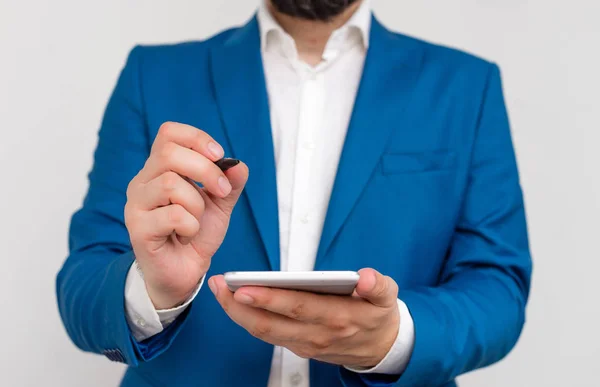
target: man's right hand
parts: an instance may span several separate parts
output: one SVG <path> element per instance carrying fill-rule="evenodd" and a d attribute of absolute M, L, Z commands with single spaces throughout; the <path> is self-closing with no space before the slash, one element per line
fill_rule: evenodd
<path fill-rule="evenodd" d="M 188 299 L 208 270 L 212 257 L 221 245 L 227 231 L 231 214 L 248 178 L 248 167 L 241 163 L 223 173 L 214 163 L 224 155 L 223 148 L 205 132 L 187 125 L 175 123 L 165 123 L 161 127 L 152 147 L 151 153 L 143 168 L 133 179 L 128 186 L 125 210 L 125 220 L 137 262 L 143 274 L 148 293 L 156 309 L 168 309 L 179 305 Z M 201 183 L 202 189 L 194 181 Z"/>

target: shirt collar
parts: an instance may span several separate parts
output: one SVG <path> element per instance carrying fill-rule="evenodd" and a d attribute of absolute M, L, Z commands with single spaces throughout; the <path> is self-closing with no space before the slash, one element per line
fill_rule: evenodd
<path fill-rule="evenodd" d="M 362 0 L 362 3 L 345 25 L 341 27 L 332 34 L 332 36 L 343 29 L 354 28 L 360 31 L 364 48 L 367 49 L 369 45 L 369 40 L 371 24 L 371 0 Z M 267 3 L 270 0 L 263 0 L 260 5 L 257 15 L 259 26 L 261 46 L 261 50 L 264 52 L 267 48 L 269 34 L 273 31 L 277 33 L 289 36 L 277 22 L 273 17 L 268 8 Z"/>

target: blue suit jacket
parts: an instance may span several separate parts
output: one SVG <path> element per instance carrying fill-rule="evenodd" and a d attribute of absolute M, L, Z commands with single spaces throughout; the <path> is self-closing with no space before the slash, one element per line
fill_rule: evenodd
<path fill-rule="evenodd" d="M 456 375 L 499 361 L 515 345 L 523 324 L 531 271 L 523 203 L 498 67 L 473 56 L 390 32 L 373 19 L 370 48 L 341 159 L 319 247 L 315 270 L 355 270 L 370 266 L 394 278 L 415 322 L 416 344 L 406 371 L 400 377 L 360 376 L 337 366 L 311 361 L 311 386 L 452 385 Z M 209 275 L 236 270 L 279 270 L 278 216 L 274 160 L 266 89 L 261 59 L 257 21 L 253 18 L 247 25 L 221 33 L 207 41 L 159 47 L 138 47 L 132 51 L 107 108 L 100 132 L 88 193 L 82 208 L 73 216 L 70 233 L 70 254 L 57 278 L 58 306 L 68 334 L 78 347 L 130 365 L 122 384 L 126 386 L 266 386 L 273 347 L 256 339 L 229 319 L 208 290 L 202 289 L 192 306 L 164 332 L 139 344 L 132 338 L 124 313 L 124 286 L 127 272 L 134 259 L 123 217 L 127 184 L 143 166 L 160 124 L 173 120 L 204 129 L 223 145 L 227 154 L 245 161 L 251 172 L 247 187 L 234 212 L 227 237 L 212 262 Z"/>

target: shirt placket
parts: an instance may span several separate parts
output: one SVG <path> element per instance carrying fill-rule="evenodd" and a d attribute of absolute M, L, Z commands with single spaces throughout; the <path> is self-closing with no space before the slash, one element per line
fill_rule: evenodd
<path fill-rule="evenodd" d="M 316 224 L 321 220 L 316 212 L 320 203 L 318 196 L 310 189 L 320 181 L 314 177 L 319 173 L 320 155 L 327 151 L 326 144 L 319 144 L 319 132 L 328 129 L 323 127 L 326 101 L 325 71 L 338 58 L 346 32 L 336 31 L 326 48 L 323 57 L 324 61 L 316 67 L 311 67 L 299 61 L 293 40 L 284 45 L 284 51 L 302 82 L 295 147 L 295 157 L 293 165 L 293 187 L 291 200 L 289 237 L 285 262 L 282 262 L 282 270 L 291 271 L 308 271 L 313 270 L 320 237 L 316 231 L 322 229 Z M 281 387 L 309 387 L 309 361 L 298 356 L 285 348 L 281 348 Z"/>
<path fill-rule="evenodd" d="M 287 271 L 309 271 L 313 269 L 319 237 L 314 235 L 315 209 L 315 195 L 310 191 L 313 184 L 313 176 L 318 170 L 318 164 L 316 134 L 321 130 L 324 110 L 325 94 L 324 75 L 320 69 L 303 66 L 301 72 L 303 80 L 298 119 L 298 128 L 296 146 L 296 156 L 294 164 L 294 175 L 287 266 Z M 282 385 L 293 387 L 309 387 L 309 362 L 297 356 L 287 349 L 283 349 L 282 364 Z"/>

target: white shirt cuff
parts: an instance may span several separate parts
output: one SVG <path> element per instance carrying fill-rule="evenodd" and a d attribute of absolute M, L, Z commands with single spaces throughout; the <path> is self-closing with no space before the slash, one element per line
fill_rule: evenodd
<path fill-rule="evenodd" d="M 346 367 L 349 370 L 356 373 L 372 373 L 394 375 L 401 375 L 406 368 L 410 359 L 413 350 L 415 338 L 414 329 L 414 323 L 411 315 L 405 303 L 398 298 L 398 303 L 400 318 L 400 323 L 397 337 L 391 349 L 381 361 L 374 367 L 366 369 Z"/>
<path fill-rule="evenodd" d="M 136 262 L 130 267 L 126 280 L 125 289 L 125 306 L 127 322 L 135 339 L 140 342 L 153 336 L 161 332 L 173 322 L 190 304 L 195 298 L 201 288 L 204 281 L 204 277 L 202 278 L 195 291 L 185 303 L 175 308 L 163 310 L 156 310 L 149 296 L 143 279 L 143 275 Z"/>

